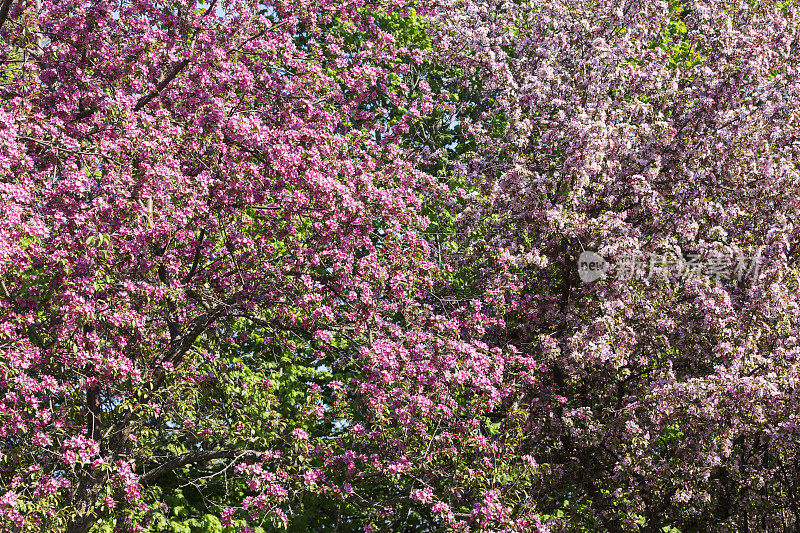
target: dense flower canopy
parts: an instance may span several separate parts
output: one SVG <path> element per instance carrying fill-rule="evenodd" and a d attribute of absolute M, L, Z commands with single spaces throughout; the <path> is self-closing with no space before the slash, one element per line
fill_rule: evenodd
<path fill-rule="evenodd" d="M 0 434 L 0 528 L 5 531 L 442 531 L 788 531 L 800 524 L 797 416 L 800 166 L 800 7 L 793 2 L 717 1 L 624 2 L 439 0 L 435 2 L 316 1 L 4 1 L 0 2 Z M 587 278 L 580 265 L 590 256 L 602 261 L 602 275 Z"/>
<path fill-rule="evenodd" d="M 798 79 L 800 20 L 794 3 L 718 2 L 579 3 L 567 2 L 497 3 L 475 4 L 457 19 L 449 5 L 437 13 L 434 24 L 443 61 L 463 68 L 448 84 L 451 90 L 470 85 L 494 105 L 465 126 L 476 147 L 454 166 L 454 174 L 476 189 L 461 205 L 456 230 L 468 235 L 463 252 L 447 260 L 474 270 L 483 284 L 479 301 L 495 303 L 489 313 L 504 320 L 483 339 L 499 348 L 512 343 L 531 359 L 532 384 L 507 390 L 505 403 L 524 407 L 526 440 L 512 454 L 534 456 L 544 470 L 531 495 L 541 511 L 564 509 L 571 527 L 655 531 L 670 525 L 682 530 L 782 530 L 797 521 L 797 425 L 798 231 L 797 222 L 800 175 L 800 85 Z M 596 250 L 611 263 L 611 276 L 589 284 L 580 281 L 575 263 L 583 251 Z M 629 257 L 638 258 L 641 276 L 623 272 Z M 692 255 L 696 267 L 672 261 Z"/>

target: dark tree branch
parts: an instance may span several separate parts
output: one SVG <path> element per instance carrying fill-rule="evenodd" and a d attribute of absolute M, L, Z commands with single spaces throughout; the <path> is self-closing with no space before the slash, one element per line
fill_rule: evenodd
<path fill-rule="evenodd" d="M 183 334 L 178 336 L 171 342 L 166 355 L 162 361 L 174 363 L 179 362 L 195 341 L 208 327 L 227 312 L 232 299 L 227 301 L 218 305 L 207 312 L 195 318 L 188 326 Z"/>
<path fill-rule="evenodd" d="M 218 0 L 212 0 L 209 5 L 208 7 L 201 17 L 201 20 L 210 14 L 213 9 L 215 8 L 217 1 Z"/>
<path fill-rule="evenodd" d="M 148 483 L 183 466 L 194 463 L 201 463 L 216 459 L 257 459 L 264 454 L 253 450 L 241 450 L 235 449 L 230 450 L 196 451 L 172 459 L 151 470 L 150 470 L 139 476 L 139 481 L 143 483 Z"/>
<path fill-rule="evenodd" d="M 205 228 L 202 228 L 200 233 L 197 245 L 196 246 L 192 264 L 190 271 L 182 280 L 184 284 L 188 283 L 193 277 L 196 273 L 198 267 L 202 249 L 202 245 L 206 234 Z"/>
<path fill-rule="evenodd" d="M 90 388 L 87 392 L 87 401 L 86 399 L 88 413 L 87 414 L 87 436 L 92 439 L 99 442 L 101 439 L 101 434 L 102 428 L 100 424 L 101 407 L 100 398 L 100 387 L 96 385 Z"/>
<path fill-rule="evenodd" d="M 146 95 L 141 97 L 137 102 L 134 108 L 134 111 L 139 111 L 157 96 L 161 91 L 165 89 L 170 82 L 190 63 L 190 59 L 184 59 L 175 65 L 172 70 L 162 81 L 158 83 L 155 89 Z"/>
<path fill-rule="evenodd" d="M 338 280 L 342 276 L 332 275 L 319 275 L 317 274 L 298 271 L 290 271 L 286 274 L 298 278 L 305 275 L 314 281 L 325 283 Z"/>
<path fill-rule="evenodd" d="M 11 5 L 13 2 L 13 0 L 5 0 L 0 8 L 0 29 L 5 22 L 7 20 Z"/>

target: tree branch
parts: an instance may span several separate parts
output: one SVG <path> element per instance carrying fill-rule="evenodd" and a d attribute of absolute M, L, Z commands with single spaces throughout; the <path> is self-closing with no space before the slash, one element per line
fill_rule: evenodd
<path fill-rule="evenodd" d="M 189 273 L 182 280 L 184 284 L 188 283 L 193 277 L 196 273 L 198 267 L 201 254 L 202 245 L 206 234 L 205 228 L 202 228 L 199 237 L 195 250 L 191 268 Z"/>
<path fill-rule="evenodd" d="M 184 333 L 174 338 L 170 344 L 166 356 L 161 360 L 175 364 L 179 362 L 195 341 L 207 328 L 228 311 L 229 306 L 233 299 L 229 300 L 220 304 L 191 321 Z M 163 382 L 163 374 L 154 379 L 154 388 L 158 388 Z"/>
<path fill-rule="evenodd" d="M 201 20 L 208 16 L 215 7 L 217 2 L 217 0 L 212 0 L 206 10 L 200 18 Z"/>
<path fill-rule="evenodd" d="M 13 0 L 5 0 L 0 8 L 0 28 L 4 24 L 8 17 L 11 5 L 13 2 Z"/>
<path fill-rule="evenodd" d="M 235 450 L 228 450 L 201 451 L 191 452 L 181 456 L 174 458 L 151 470 L 139 476 L 139 482 L 146 483 L 152 481 L 183 466 L 194 463 L 205 462 L 216 459 L 253 459 L 261 457 L 264 453 L 251 450 Z"/>
<path fill-rule="evenodd" d="M 158 83 L 155 89 L 146 95 L 141 97 L 137 102 L 134 108 L 134 111 L 139 111 L 159 94 L 190 62 L 190 59 L 185 59 L 175 65 L 172 70 L 162 81 Z"/>

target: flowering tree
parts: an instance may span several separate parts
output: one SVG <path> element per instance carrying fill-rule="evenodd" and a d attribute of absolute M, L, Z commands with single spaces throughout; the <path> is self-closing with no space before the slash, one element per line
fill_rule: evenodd
<path fill-rule="evenodd" d="M 794 2 L 528 2 L 444 2 L 431 10 L 433 57 L 452 71 L 441 79 L 443 96 L 459 125 L 461 157 L 436 153 L 461 198 L 431 221 L 448 235 L 434 249 L 454 271 L 449 285 L 438 292 L 437 314 L 451 317 L 453 329 L 496 352 L 494 358 L 471 358 L 473 367 L 452 379 L 474 391 L 493 385 L 480 473 L 519 461 L 513 475 L 493 479 L 498 502 L 517 516 L 529 502 L 550 519 L 551 527 L 576 530 L 789 531 L 800 522 L 797 504 L 797 332 L 798 245 L 797 206 L 800 157 L 799 12 Z M 609 264 L 605 277 L 584 283 L 579 276 L 577 261 L 583 251 L 598 252 Z M 426 421 L 430 431 L 442 432 L 436 418 Z M 526 461 L 534 473 L 521 476 Z"/>
<path fill-rule="evenodd" d="M 402 129 L 404 59 L 410 52 L 378 25 L 400 6 L 381 8 L 361 4 L 224 2 L 41 2 L 7 2 L 0 13 L 0 54 L 3 60 L 0 210 L 0 266 L 2 359 L 0 363 L 1 521 L 6 530 L 84 532 L 103 518 L 114 527 L 151 525 L 177 472 L 198 474 L 192 487 L 212 492 L 231 507 L 212 508 L 224 524 L 243 519 L 283 524 L 298 492 L 317 490 L 326 477 L 313 465 L 307 430 L 331 408 L 301 370 L 297 356 L 315 376 L 372 337 L 376 317 L 400 313 L 405 299 L 431 278 L 417 192 L 428 179 L 400 158 L 394 138 Z M 339 486 L 343 501 L 353 496 Z"/>
<path fill-rule="evenodd" d="M 0 158 L 0 527 L 9 531 L 243 531 L 289 527 L 297 530 L 622 531 L 788 530 L 799 524 L 796 414 L 798 247 L 798 7 L 792 2 L 724 2 L 440 1 L 417 6 L 378 2 L 122 1 L 15 2 L 0 1 Z M 594 277 L 577 268 L 584 251 L 596 252 L 608 262 Z"/>

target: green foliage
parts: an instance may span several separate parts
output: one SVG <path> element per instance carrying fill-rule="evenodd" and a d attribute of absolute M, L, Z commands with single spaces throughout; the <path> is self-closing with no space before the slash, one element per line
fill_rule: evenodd
<path fill-rule="evenodd" d="M 702 63 L 705 59 L 696 48 L 696 43 L 688 37 L 688 31 L 685 21 L 691 11 L 688 3 L 684 0 L 670 0 L 669 4 L 670 12 L 670 19 L 666 27 L 662 30 L 660 38 L 649 45 L 653 48 L 659 47 L 669 55 L 668 70 L 689 70 Z"/>

